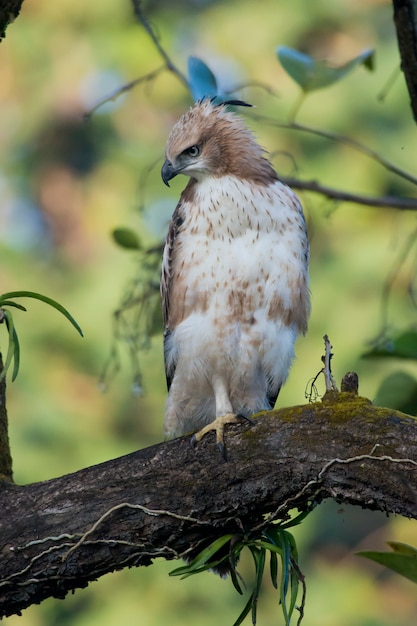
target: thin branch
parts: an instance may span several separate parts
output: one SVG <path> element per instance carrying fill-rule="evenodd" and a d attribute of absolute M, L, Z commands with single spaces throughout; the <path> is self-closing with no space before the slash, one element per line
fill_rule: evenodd
<path fill-rule="evenodd" d="M 297 123 L 293 123 L 288 126 L 292 129 L 316 135 L 348 146 L 364 154 L 378 163 L 387 170 L 395 174 L 413 184 L 417 186 L 417 177 L 406 171 L 400 168 L 386 159 L 377 152 L 358 141 L 340 134 L 322 130 Z"/>
<path fill-rule="evenodd" d="M 333 356 L 331 343 L 327 334 L 323 336 L 325 347 L 325 353 L 322 359 L 324 366 L 323 371 L 325 379 L 326 388 L 326 392 L 333 391 L 338 391 L 337 385 L 335 380 L 332 374 L 331 367 L 331 360 Z"/>
<path fill-rule="evenodd" d="M 109 102 L 115 101 L 119 96 L 135 87 L 136 86 L 142 83 L 149 82 L 153 80 L 159 76 L 162 72 L 166 70 L 166 66 L 164 65 L 144 75 L 125 84 L 115 90 L 109 95 L 104 98 L 97 103 L 88 111 L 83 116 L 85 120 L 88 120 L 100 107 Z"/>
<path fill-rule="evenodd" d="M 164 61 L 166 69 L 174 73 L 187 89 L 190 87 L 186 77 L 174 64 L 160 43 L 159 39 L 156 35 L 142 8 L 140 0 L 132 0 L 135 15 L 150 37 L 158 52 Z"/>
<path fill-rule="evenodd" d="M 417 178 L 410 173 L 398 167 L 383 157 L 374 150 L 355 140 L 346 136 L 293 122 L 289 123 L 281 122 L 271 118 L 251 112 L 248 115 L 253 119 L 279 128 L 283 128 L 289 130 L 293 130 L 307 133 L 346 145 L 364 154 L 378 163 L 387 170 L 417 186 Z"/>
<path fill-rule="evenodd" d="M 328 198 L 333 200 L 358 204 L 365 206 L 393 209 L 398 209 L 404 211 L 413 211 L 417 210 L 417 199 L 411 198 L 403 198 L 392 196 L 370 196 L 351 193 L 324 185 L 314 180 L 308 181 L 304 181 L 297 178 L 285 177 L 280 176 L 281 180 L 294 189 L 309 191 L 320 194 Z"/>

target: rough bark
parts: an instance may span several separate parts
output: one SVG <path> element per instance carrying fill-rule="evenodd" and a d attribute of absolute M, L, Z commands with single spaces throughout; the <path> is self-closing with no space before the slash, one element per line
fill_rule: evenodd
<path fill-rule="evenodd" d="M 415 0 L 393 0 L 394 16 L 394 21 L 396 29 L 398 44 L 401 60 L 401 68 L 404 74 L 410 98 L 411 107 L 414 119 L 417 124 L 417 10 Z"/>
<path fill-rule="evenodd" d="M 64 597 L 68 590 L 86 586 L 88 582 L 108 572 L 128 566 L 149 565 L 156 556 L 171 559 L 191 556 L 214 539 L 227 533 L 255 532 L 265 524 L 265 514 L 274 519 L 285 519 L 290 509 L 304 510 L 326 498 L 417 518 L 417 420 L 394 410 L 379 408 L 352 393 L 328 393 L 323 402 L 261 414 L 253 427 L 245 424 L 229 427 L 226 437 L 228 460 L 223 460 L 209 434 L 193 451 L 187 437 L 154 446 L 114 460 L 45 482 L 24 486 L 3 482 L 0 492 L 0 536 L 2 545 L 0 555 L 0 616 L 9 615 L 51 596 Z"/>

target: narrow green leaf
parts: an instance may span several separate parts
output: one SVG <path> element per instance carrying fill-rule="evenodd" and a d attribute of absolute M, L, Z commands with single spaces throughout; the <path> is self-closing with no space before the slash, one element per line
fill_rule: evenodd
<path fill-rule="evenodd" d="M 394 552 L 398 553 L 403 554 L 417 558 L 417 549 L 414 547 L 407 544 L 401 542 L 397 542 L 389 541 L 388 544 L 393 550 Z"/>
<path fill-rule="evenodd" d="M 231 567 L 230 570 L 230 574 L 233 585 L 240 595 L 244 595 L 239 581 L 239 577 L 238 573 L 235 568 L 236 567 Z"/>
<path fill-rule="evenodd" d="M 405 577 L 415 583 L 417 583 L 417 552 L 410 548 L 411 552 L 399 551 L 391 553 L 387 552 L 367 551 L 355 553 L 358 555 L 367 558 L 380 564 Z"/>
<path fill-rule="evenodd" d="M 237 619 L 234 623 L 233 626 L 240 626 L 244 620 L 251 610 L 252 606 L 253 598 L 253 593 L 252 593 L 247 602 L 244 608 Z"/>
<path fill-rule="evenodd" d="M 24 306 L 14 302 L 7 300 L 5 301 L 1 300 L 0 306 L 3 307 L 7 306 L 10 307 L 14 307 L 22 311 L 27 311 L 27 310 Z"/>
<path fill-rule="evenodd" d="M 257 571 L 256 584 L 254 592 L 254 597 L 252 603 L 252 622 L 253 626 L 256 626 L 257 611 L 257 607 L 258 601 L 262 586 L 262 583 L 266 558 L 266 553 L 265 549 L 260 551 L 258 566 Z"/>
<path fill-rule="evenodd" d="M 195 101 L 201 100 L 205 98 L 212 98 L 218 95 L 218 90 L 216 78 L 211 70 L 203 61 L 196 57 L 190 56 L 188 59 L 188 73 L 189 83 L 192 95 Z"/>
<path fill-rule="evenodd" d="M 278 589 L 278 560 L 276 552 L 270 551 L 270 569 L 271 581 L 275 589 Z"/>
<path fill-rule="evenodd" d="M 113 239 L 117 245 L 125 249 L 132 250 L 139 250 L 142 248 L 140 240 L 136 232 L 129 228 L 124 227 L 120 227 L 113 230 L 112 235 Z"/>
<path fill-rule="evenodd" d="M 178 568 L 169 573 L 169 575 L 174 576 L 181 576 L 181 580 L 185 579 L 191 576 L 207 571 L 216 567 L 221 564 L 225 562 L 225 557 L 223 557 L 214 561 L 210 561 L 199 567 L 193 567 L 185 566 L 181 568 Z"/>
<path fill-rule="evenodd" d="M 170 576 L 189 576 L 200 571 L 214 567 L 224 561 L 224 557 L 211 563 L 210 559 L 227 543 L 228 543 L 233 536 L 232 534 L 227 534 L 217 539 L 198 554 L 190 564 L 176 569 L 169 573 Z"/>
<path fill-rule="evenodd" d="M 13 337 L 14 347 L 13 361 L 14 363 L 12 375 L 12 382 L 15 380 L 18 374 L 20 363 L 20 346 L 18 338 L 15 327 L 13 327 L 12 333 Z"/>
<path fill-rule="evenodd" d="M 280 554 L 282 557 L 283 553 L 283 552 L 282 548 L 274 544 L 261 540 L 258 545 L 265 549 L 269 550 L 272 553 Z"/>
<path fill-rule="evenodd" d="M 291 557 L 297 561 L 298 563 L 298 551 L 296 543 L 294 536 L 290 533 L 286 531 L 286 536 L 290 546 Z"/>
<path fill-rule="evenodd" d="M 15 341 L 16 335 L 14 325 L 13 317 L 10 311 L 4 310 L 3 312 L 9 338 L 8 343 L 8 348 L 2 371 L 0 375 L 0 381 L 4 379 L 15 355 L 16 346 Z"/>
<path fill-rule="evenodd" d="M 287 533 L 283 534 L 283 546 L 282 567 L 283 565 L 282 574 L 282 582 L 283 600 L 285 604 L 285 598 L 287 594 L 289 585 L 291 568 L 291 560 L 290 562 L 291 554 L 291 548 L 287 537 Z"/>
<path fill-rule="evenodd" d="M 290 605 L 288 610 L 288 614 L 290 621 L 296 605 L 298 594 L 299 584 L 299 580 L 297 574 L 292 567 L 291 576 L 291 590 Z"/>
<path fill-rule="evenodd" d="M 280 529 L 286 529 L 298 525 L 312 512 L 313 508 L 315 508 L 313 505 L 311 508 L 305 511 L 303 511 L 296 515 L 295 517 L 284 523 L 280 523 L 279 526 Z"/>
<path fill-rule="evenodd" d="M 373 69 L 373 61 L 374 51 L 369 49 L 364 50 L 361 54 L 339 67 L 334 67 L 323 61 L 319 61 L 308 55 L 284 46 L 280 46 L 277 50 L 278 59 L 286 71 L 301 88 L 305 92 L 321 89 L 331 85 L 345 77 L 349 73 L 358 66 L 362 64 L 368 69 Z"/>
<path fill-rule="evenodd" d="M 60 304 L 51 298 L 42 294 L 30 291 L 16 291 L 4 293 L 0 297 L 0 307 L 3 301 L 11 299 L 23 297 L 27 297 L 41 301 L 47 304 L 55 309 L 61 313 L 74 327 L 78 331 L 81 336 L 84 336 L 81 328 L 76 321 L 68 311 Z"/>

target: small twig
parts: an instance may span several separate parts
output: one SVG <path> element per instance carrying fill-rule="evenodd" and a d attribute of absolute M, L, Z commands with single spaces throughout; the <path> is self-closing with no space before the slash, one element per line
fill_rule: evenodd
<path fill-rule="evenodd" d="M 133 80 L 123 85 L 115 90 L 109 95 L 102 99 L 93 106 L 89 111 L 85 112 L 83 116 L 85 120 L 88 120 L 100 107 L 109 102 L 115 101 L 119 96 L 135 87 L 140 84 L 145 82 L 149 82 L 153 80 L 159 76 L 162 72 L 166 70 L 166 66 L 163 65 L 147 74 Z"/>
<path fill-rule="evenodd" d="M 322 358 L 322 362 L 324 363 L 323 373 L 324 373 L 326 387 L 326 391 L 338 391 L 336 383 L 331 371 L 331 360 L 333 356 L 332 351 L 332 346 L 329 339 L 326 333 L 323 338 L 325 345 L 325 354 Z"/>

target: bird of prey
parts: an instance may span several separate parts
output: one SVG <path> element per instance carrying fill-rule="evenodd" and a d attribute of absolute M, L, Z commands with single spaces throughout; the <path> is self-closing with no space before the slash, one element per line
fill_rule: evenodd
<path fill-rule="evenodd" d="M 164 355 L 168 394 L 164 426 L 166 437 L 177 436 L 198 430 L 194 443 L 211 430 L 215 430 L 217 443 L 222 451 L 224 425 L 274 407 L 280 388 L 287 378 L 294 356 L 294 344 L 298 334 L 306 332 L 310 306 L 308 279 L 309 246 L 303 211 L 297 195 L 279 179 L 265 152 L 240 117 L 230 111 L 226 103 L 216 104 L 209 99 L 200 100 L 176 122 L 169 135 L 161 175 L 165 184 L 180 173 L 190 178 L 172 215 L 163 255 L 161 289 L 164 326 Z"/>

